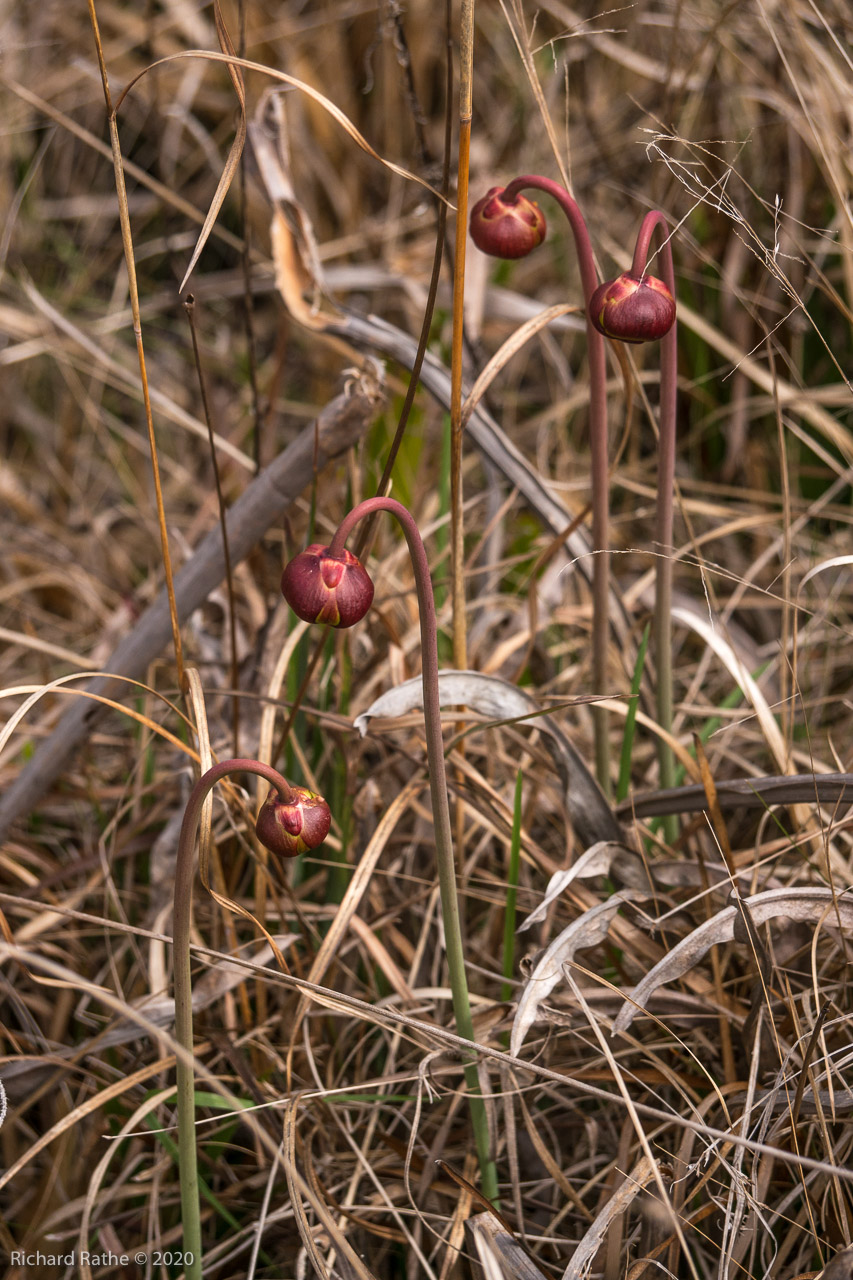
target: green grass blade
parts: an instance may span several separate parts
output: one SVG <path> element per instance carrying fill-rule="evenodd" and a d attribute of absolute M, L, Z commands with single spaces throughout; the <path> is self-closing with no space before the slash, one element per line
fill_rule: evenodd
<path fill-rule="evenodd" d="M 632 755 L 640 687 L 650 633 L 650 622 L 645 627 L 638 651 L 637 658 L 632 678 L 631 693 L 624 729 L 620 758 L 620 764 L 617 788 L 617 802 L 621 802 L 627 797 L 630 781 Z"/>

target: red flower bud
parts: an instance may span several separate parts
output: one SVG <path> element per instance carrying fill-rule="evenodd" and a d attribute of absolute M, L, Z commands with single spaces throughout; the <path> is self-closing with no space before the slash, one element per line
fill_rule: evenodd
<path fill-rule="evenodd" d="M 546 221 L 538 205 L 523 194 L 509 200 L 504 197 L 504 188 L 494 187 L 472 207 L 470 219 L 470 234 L 477 247 L 483 252 L 505 259 L 514 259 L 524 257 L 544 240 L 546 233 Z"/>
<path fill-rule="evenodd" d="M 331 823 L 331 811 L 323 797 L 304 788 L 293 786 L 290 800 L 284 801 L 275 788 L 271 789 L 259 813 L 255 828 L 258 839 L 271 852 L 282 857 L 292 857 L 321 845 L 328 834 Z"/>
<path fill-rule="evenodd" d="M 597 288 L 590 299 L 589 310 L 590 319 L 596 329 L 608 337 L 629 343 L 638 343 L 662 338 L 673 325 L 676 313 L 676 303 L 666 284 L 659 279 L 649 275 L 639 277 L 626 273 L 613 280 L 605 282 Z"/>
<path fill-rule="evenodd" d="M 374 588 L 368 573 L 357 557 L 345 549 L 340 556 L 332 556 L 326 546 L 313 544 L 289 561 L 282 575 L 281 588 L 283 595 L 296 614 L 305 621 L 347 628 L 361 620 L 367 613 L 373 600 Z"/>

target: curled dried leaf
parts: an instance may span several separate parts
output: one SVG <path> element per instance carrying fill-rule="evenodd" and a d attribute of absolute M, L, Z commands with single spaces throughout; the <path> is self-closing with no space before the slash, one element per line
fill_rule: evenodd
<path fill-rule="evenodd" d="M 614 1022 L 614 1034 L 628 1029 L 638 1011 L 645 1007 L 651 995 L 661 986 L 677 980 L 702 960 L 712 946 L 735 940 L 737 926 L 742 917 L 739 908 L 733 905 L 726 908 L 694 930 L 670 951 L 641 981 L 623 1006 Z M 845 930 L 853 929 L 853 900 L 835 895 L 831 889 L 822 887 L 800 887 L 768 890 L 743 900 L 752 921 L 757 926 L 772 918 L 783 916 L 788 920 L 820 923 L 826 916 L 831 925 L 839 920 Z"/>
<path fill-rule="evenodd" d="M 556 723 L 522 690 L 497 677 L 469 671 L 448 670 L 438 673 L 441 705 L 465 706 L 497 722 L 532 720 L 544 734 L 565 791 L 565 802 L 574 827 L 581 841 L 588 846 L 600 841 L 621 843 L 623 833 L 609 805 L 582 758 Z M 421 678 L 417 677 L 387 691 L 353 722 L 362 737 L 366 734 L 370 719 L 377 717 L 399 717 L 423 705 Z"/>
<path fill-rule="evenodd" d="M 517 1055 L 530 1028 L 536 1019 L 541 1002 L 548 997 L 562 977 L 564 965 L 571 962 L 578 950 L 597 945 L 607 936 L 611 923 L 621 906 L 635 896 L 632 891 L 623 891 L 587 911 L 561 931 L 542 954 L 524 988 L 519 1000 L 510 1039 L 510 1053 Z"/>
<path fill-rule="evenodd" d="M 634 857 L 633 853 L 624 845 L 608 841 L 598 841 L 588 849 L 575 861 L 571 867 L 554 873 L 550 879 L 543 899 L 518 927 L 516 932 L 521 933 L 544 919 L 551 904 L 558 899 L 574 879 L 585 879 L 610 873 L 613 858 L 618 854 Z"/>

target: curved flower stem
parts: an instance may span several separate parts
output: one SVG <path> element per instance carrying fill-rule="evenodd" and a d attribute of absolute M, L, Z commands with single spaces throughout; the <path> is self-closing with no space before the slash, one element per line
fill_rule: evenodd
<path fill-rule="evenodd" d="M 176 1040 L 186 1051 L 188 1058 L 178 1057 L 176 1065 L 177 1087 L 179 1166 L 184 1251 L 194 1259 L 185 1266 L 185 1280 L 202 1280 L 202 1252 L 195 1124 L 195 1081 L 192 1061 L 193 1035 L 190 947 L 190 930 L 195 846 L 204 800 L 216 782 L 231 773 L 248 772 L 264 777 L 277 788 L 284 801 L 292 799 L 292 788 L 285 778 L 270 766 L 252 759 L 234 758 L 215 764 L 195 783 L 186 807 L 180 834 L 175 872 L 173 922 L 173 977 L 175 1002 Z"/>
<path fill-rule="evenodd" d="M 593 546 L 594 550 L 592 643 L 593 682 L 596 692 L 604 694 L 608 687 L 607 660 L 609 644 L 609 490 L 606 379 L 606 356 L 604 338 L 593 326 L 589 314 L 589 302 L 599 283 L 588 228 L 577 204 L 561 184 L 541 176 L 528 174 L 517 177 L 505 188 L 504 197 L 511 200 L 526 187 L 541 190 L 557 201 L 567 218 L 573 234 L 580 271 L 585 306 L 590 372 L 590 436 Z M 607 796 L 611 794 L 610 773 L 609 714 L 603 707 L 594 708 L 596 770 L 599 783 Z"/>
<path fill-rule="evenodd" d="M 671 618 L 673 563 L 673 502 L 676 438 L 677 365 L 677 319 L 661 341 L 661 374 L 659 440 L 658 493 L 655 537 L 658 554 L 656 577 L 655 620 L 655 645 L 657 669 L 657 714 L 660 728 L 671 735 L 673 718 L 672 629 Z M 652 211 L 645 216 L 638 235 L 632 267 L 634 276 L 644 275 L 653 234 L 657 231 L 661 239 L 662 273 L 664 282 L 675 298 L 675 282 L 669 223 L 660 211 Z M 657 746 L 661 789 L 674 788 L 676 775 L 674 754 L 668 740 L 660 736 Z M 671 842 L 677 838 L 679 829 L 677 817 L 670 815 L 664 822 L 665 837 Z"/>
<path fill-rule="evenodd" d="M 416 522 L 408 510 L 393 498 L 374 497 L 360 503 L 344 517 L 329 546 L 330 556 L 340 556 L 351 531 L 359 521 L 377 511 L 386 511 L 395 516 L 403 530 L 411 556 L 416 583 L 421 634 L 423 693 L 428 766 L 435 834 L 436 854 L 446 951 L 455 1020 L 459 1034 L 474 1043 L 474 1031 L 464 962 L 440 714 L 436 612 L 428 559 Z M 480 1165 L 483 1194 L 493 1203 L 497 1202 L 497 1176 L 490 1143 L 486 1108 L 480 1089 L 476 1062 L 470 1061 L 463 1067 L 468 1088 L 472 1122 Z"/>

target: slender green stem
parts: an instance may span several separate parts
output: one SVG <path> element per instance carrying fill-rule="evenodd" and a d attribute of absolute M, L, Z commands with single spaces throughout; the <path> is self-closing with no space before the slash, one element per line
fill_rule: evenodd
<path fill-rule="evenodd" d="M 597 693 L 605 694 L 608 684 L 609 613 L 609 489 L 606 378 L 606 355 L 604 337 L 591 323 L 588 304 L 599 283 L 588 228 L 578 205 L 564 187 L 548 178 L 526 174 L 516 178 L 505 188 L 504 197 L 511 200 L 526 187 L 541 190 L 557 201 L 568 220 L 574 239 L 580 271 L 585 307 L 590 371 L 590 438 L 593 548 L 594 552 L 592 646 L 593 683 Z M 599 783 L 607 796 L 611 795 L 610 766 L 609 713 L 598 705 L 594 711 L 596 769 Z"/>
<path fill-rule="evenodd" d="M 474 1031 L 465 969 L 441 726 L 438 668 L 437 626 L 433 591 L 427 556 L 416 522 L 407 509 L 394 499 L 379 496 L 363 501 L 345 516 L 329 546 L 329 555 L 333 557 L 342 555 L 348 536 L 359 521 L 377 511 L 386 511 L 395 516 L 403 530 L 412 560 L 418 600 L 421 634 L 423 693 L 428 766 L 435 834 L 436 855 L 446 952 L 455 1020 L 459 1035 L 474 1043 Z M 474 1133 L 480 1165 L 483 1194 L 493 1203 L 497 1202 L 497 1176 L 491 1149 L 486 1108 L 480 1089 L 476 1062 L 471 1060 L 464 1067 Z"/>
<path fill-rule="evenodd" d="M 677 320 L 661 341 L 661 373 L 658 484 L 655 540 L 657 548 L 655 614 L 655 652 L 657 671 L 657 713 L 659 726 L 668 734 L 672 733 L 673 714 L 672 623 L 671 619 L 673 568 L 673 504 L 676 440 L 677 376 Z M 675 298 L 675 277 L 668 222 L 660 211 L 652 211 L 645 216 L 637 240 L 632 267 L 635 277 L 644 274 L 653 234 L 657 231 L 661 240 L 662 278 Z M 659 736 L 657 743 L 660 787 L 665 790 L 675 785 L 676 770 L 674 753 L 668 741 Z M 678 818 L 670 814 L 664 822 L 665 837 L 671 842 L 679 836 Z"/>
<path fill-rule="evenodd" d="M 213 765 L 195 784 L 185 810 L 179 841 L 175 872 L 173 924 L 173 974 L 177 1041 L 187 1052 L 188 1058 L 178 1057 L 176 1067 L 177 1087 L 179 1167 L 184 1252 L 193 1259 L 185 1265 L 185 1280 L 202 1280 L 202 1251 L 195 1123 L 195 1080 L 192 1060 L 193 1034 L 190 950 L 190 933 L 195 844 L 204 800 L 216 782 L 231 773 L 248 772 L 264 777 L 277 788 L 284 802 L 291 798 L 292 790 L 287 780 L 272 767 L 251 759 L 235 758 Z"/>
<path fill-rule="evenodd" d="M 503 940 L 503 974 L 506 979 L 511 980 L 514 972 L 515 946 L 515 923 L 520 860 L 522 804 L 523 772 L 520 768 L 517 774 L 514 796 L 513 819 L 508 869 Z M 510 981 L 502 984 L 501 993 L 502 1002 L 511 999 L 513 989 Z"/>
<path fill-rule="evenodd" d="M 633 744 L 641 683 L 649 637 L 650 626 L 646 624 L 638 650 L 631 686 L 631 693 L 626 715 L 616 795 L 617 803 L 621 803 L 627 796 L 630 783 Z"/>

